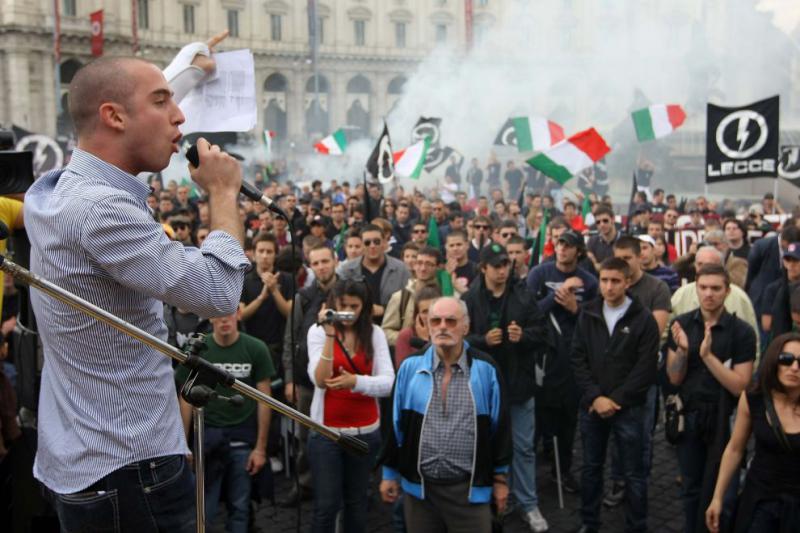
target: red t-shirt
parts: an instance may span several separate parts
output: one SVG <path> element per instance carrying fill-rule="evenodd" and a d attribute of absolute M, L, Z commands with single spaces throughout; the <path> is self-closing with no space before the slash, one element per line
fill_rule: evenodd
<path fill-rule="evenodd" d="M 324 399 L 324 406 L 323 425 L 331 427 L 363 427 L 371 425 L 377 422 L 379 417 L 378 407 L 375 398 L 345 389 L 336 390 L 332 389 L 326 389 Z M 352 374 L 372 375 L 373 361 L 367 362 L 363 348 L 355 354 L 351 354 L 351 358 L 356 367 L 355 370 L 344 354 L 338 342 L 334 342 L 334 350 L 332 366 L 333 370 L 332 378 L 341 375 L 342 369 Z"/>

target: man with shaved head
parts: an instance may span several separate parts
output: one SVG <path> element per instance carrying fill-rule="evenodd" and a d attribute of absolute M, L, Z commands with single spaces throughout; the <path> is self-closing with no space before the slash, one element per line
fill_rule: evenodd
<path fill-rule="evenodd" d="M 469 330 L 469 316 L 465 303 L 457 298 L 445 297 L 433 301 L 428 312 L 428 328 L 431 343 L 424 352 L 406 358 L 399 369 L 395 386 L 392 430 L 383 457 L 383 480 L 379 488 L 384 502 L 395 502 L 399 496 L 401 487 L 406 496 L 403 501 L 407 531 L 468 531 L 487 533 L 491 531 L 490 501 L 494 501 L 500 514 L 505 510 L 508 494 L 508 475 L 512 452 L 508 408 L 505 402 L 505 388 L 498 368 L 488 355 L 468 345 L 464 340 Z"/>
<path fill-rule="evenodd" d="M 70 86 L 70 112 L 77 132 L 78 144 L 67 167 L 41 176 L 26 194 L 25 217 L 31 244 L 31 271 L 150 333 L 166 340 L 162 301 L 203 317 L 225 316 L 236 310 L 248 261 L 242 249 L 242 227 L 238 220 L 237 201 L 242 176 L 238 162 L 201 138 L 198 142 L 201 167 L 189 169 L 192 178 L 209 195 L 210 233 L 199 249 L 171 241 L 151 216 L 146 201 L 150 188 L 136 175 L 163 170 L 178 147 L 184 117 L 175 100 L 214 68 L 208 48 L 223 38 L 223 34 L 208 42 L 188 45 L 165 72 L 139 58 L 101 58 L 78 70 Z M 185 458 L 188 452 L 178 409 L 171 364 L 167 358 L 132 338 L 35 290 L 31 296 L 43 346 L 45 363 L 41 382 L 38 443 L 34 474 L 49 490 L 64 531 L 195 531 L 194 482 Z"/>

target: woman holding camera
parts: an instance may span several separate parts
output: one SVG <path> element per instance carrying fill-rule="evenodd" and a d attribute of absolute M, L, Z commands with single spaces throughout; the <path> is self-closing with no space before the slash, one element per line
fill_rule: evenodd
<path fill-rule="evenodd" d="M 371 321 L 372 300 L 365 283 L 345 280 L 337 282 L 319 313 L 318 324 L 309 329 L 307 342 L 309 359 L 308 374 L 315 386 L 311 409 L 311 418 L 321 424 L 358 437 L 369 445 L 369 453 L 365 456 L 357 456 L 343 450 L 335 443 L 315 433 L 310 434 L 308 446 L 313 486 L 313 507 L 312 532 L 335 532 L 337 513 L 344 507 L 344 531 L 358 533 L 366 531 L 367 505 L 367 493 L 370 471 L 374 466 L 380 442 L 380 416 L 377 398 L 390 395 L 394 379 L 394 372 L 387 342 L 383 331 Z M 347 317 L 340 313 L 351 313 Z"/>
<path fill-rule="evenodd" d="M 739 501 L 733 530 L 737 532 L 767 532 L 782 533 L 795 532 L 800 525 L 800 333 L 785 333 L 771 342 L 764 355 L 758 378 L 749 391 L 741 395 L 733 433 L 723 454 L 713 498 L 706 512 L 706 525 L 711 532 L 719 532 L 723 496 L 733 476 L 737 475 L 751 432 L 755 437 L 755 452 Z"/>

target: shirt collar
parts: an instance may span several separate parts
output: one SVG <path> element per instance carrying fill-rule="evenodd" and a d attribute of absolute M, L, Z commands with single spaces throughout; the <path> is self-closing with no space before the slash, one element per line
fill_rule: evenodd
<path fill-rule="evenodd" d="M 714 327 L 718 327 L 725 328 L 728 324 L 732 318 L 732 315 L 724 308 L 722 313 L 719 318 L 719 319 Z M 692 319 L 702 325 L 704 325 L 704 321 L 701 309 L 699 307 L 695 309 Z"/>
<path fill-rule="evenodd" d="M 463 347 L 461 355 L 457 361 L 456 360 L 456 365 L 465 373 L 467 372 L 469 366 L 467 360 L 467 347 L 466 342 Z M 437 370 L 442 362 L 437 353 L 435 347 L 432 346 L 432 367 L 433 371 Z"/>
<path fill-rule="evenodd" d="M 85 172 L 91 172 L 93 178 L 105 181 L 112 187 L 129 193 L 137 198 L 146 199 L 150 192 L 150 187 L 141 181 L 135 176 L 111 164 L 88 152 L 75 147 L 72 153 L 70 161 L 67 168 L 80 175 L 86 175 Z"/>

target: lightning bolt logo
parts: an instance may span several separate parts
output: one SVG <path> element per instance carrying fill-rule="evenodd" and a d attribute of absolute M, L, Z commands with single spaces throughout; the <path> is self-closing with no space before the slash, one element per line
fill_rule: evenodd
<path fill-rule="evenodd" d="M 800 158 L 800 148 L 795 148 L 790 150 L 788 155 L 787 166 L 791 168 L 797 163 Z"/>
<path fill-rule="evenodd" d="M 745 117 L 739 118 L 736 140 L 739 141 L 739 151 L 742 151 L 745 144 L 749 136 L 749 132 L 747 127 L 749 124 L 749 118 Z"/>

